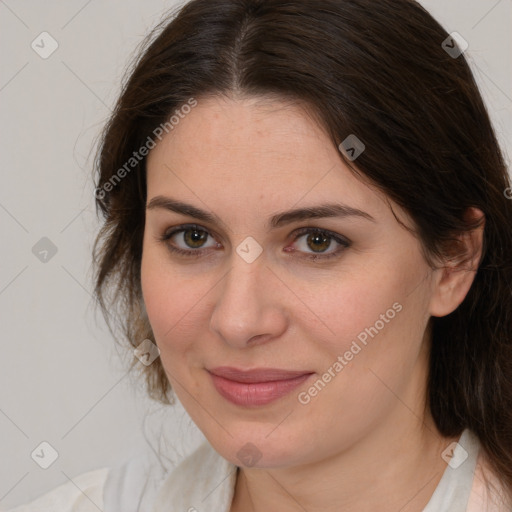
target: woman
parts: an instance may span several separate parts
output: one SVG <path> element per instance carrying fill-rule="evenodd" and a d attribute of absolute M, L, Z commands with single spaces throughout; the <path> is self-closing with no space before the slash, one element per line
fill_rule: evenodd
<path fill-rule="evenodd" d="M 95 246 L 97 296 L 112 327 L 118 322 L 143 365 L 151 397 L 170 404 L 174 392 L 208 441 L 164 478 L 158 488 L 149 491 L 147 478 L 99 469 L 19 510 L 118 510 L 251 512 L 270 511 L 512 511 L 512 374 L 511 303 L 512 205 L 506 194 L 511 185 L 489 118 L 456 36 L 447 34 L 418 3 L 408 0 L 192 0 L 172 20 L 162 25 L 133 68 L 105 132 L 98 160 L 97 205 L 106 219 Z"/>

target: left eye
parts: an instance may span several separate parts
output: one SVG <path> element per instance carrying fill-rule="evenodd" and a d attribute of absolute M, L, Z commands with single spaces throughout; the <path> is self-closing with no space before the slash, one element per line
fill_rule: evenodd
<path fill-rule="evenodd" d="M 313 258 L 317 257 L 328 256 L 337 254 L 341 250 L 349 246 L 348 240 L 345 240 L 340 236 L 329 232 L 316 229 L 312 230 L 308 229 L 304 231 L 299 232 L 295 239 L 295 248 Z"/>

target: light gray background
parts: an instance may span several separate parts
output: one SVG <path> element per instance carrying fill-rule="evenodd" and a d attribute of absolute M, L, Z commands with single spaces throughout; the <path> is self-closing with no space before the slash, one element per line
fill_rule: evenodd
<path fill-rule="evenodd" d="M 162 428 L 175 445 L 167 450 L 170 457 L 181 457 L 196 445 L 201 436 L 181 407 L 162 409 L 146 400 L 140 383 L 126 374 L 126 356 L 120 357 L 99 315 L 93 316 L 90 248 L 98 226 L 94 211 L 92 173 L 93 143 L 115 100 L 126 62 L 146 33 L 177 2 L 121 0 L 26 1 L 0 0 L 0 37 L 1 47 L 0 108 L 2 135 L 0 206 L 1 245 L 0 268 L 0 309 L 2 333 L 0 368 L 0 508 L 5 509 L 33 498 L 83 472 L 117 463 L 144 447 L 143 424 L 152 443 Z M 450 32 L 457 31 L 469 42 L 468 54 L 507 155 L 512 155 L 512 62 L 510 32 L 512 17 L 512 0 L 423 0 L 423 4 Z M 43 441 L 49 442 L 60 454 L 56 462 L 46 471 L 37 466 L 29 454 Z M 32 42 L 42 31 L 48 31 L 60 46 L 48 59 L 42 59 L 31 47 Z M 31 248 L 43 237 L 49 237 L 59 250 L 46 264 L 36 259 Z"/>

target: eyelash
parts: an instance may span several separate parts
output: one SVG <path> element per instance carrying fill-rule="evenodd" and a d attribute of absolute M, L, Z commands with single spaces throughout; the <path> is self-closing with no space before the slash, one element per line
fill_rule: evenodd
<path fill-rule="evenodd" d="M 338 243 L 341 247 L 334 251 L 326 254 L 318 253 L 303 253 L 304 255 L 300 257 L 312 260 L 325 260 L 337 256 L 352 244 L 350 241 L 340 235 L 325 229 L 313 227 L 305 227 L 297 229 L 293 233 L 294 238 L 293 241 L 294 244 L 301 236 L 308 234 L 319 234 L 324 235 Z M 187 224 L 178 226 L 158 237 L 158 240 L 163 243 L 174 253 L 189 257 L 201 257 L 203 253 L 210 249 L 194 249 L 186 250 L 175 246 L 169 243 L 169 240 L 178 233 L 190 230 L 196 230 L 206 232 L 208 236 L 212 236 L 209 231 L 200 225 L 192 224 Z"/>

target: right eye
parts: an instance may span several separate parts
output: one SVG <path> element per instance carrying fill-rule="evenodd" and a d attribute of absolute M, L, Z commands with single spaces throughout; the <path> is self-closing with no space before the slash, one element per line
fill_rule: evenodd
<path fill-rule="evenodd" d="M 192 256 L 194 257 L 202 255 L 207 250 L 213 248 L 218 249 L 222 247 L 207 230 L 200 226 L 194 225 L 181 225 L 166 231 L 159 239 L 165 243 L 171 251 L 187 256 Z M 209 237 L 212 240 L 209 242 Z"/>

